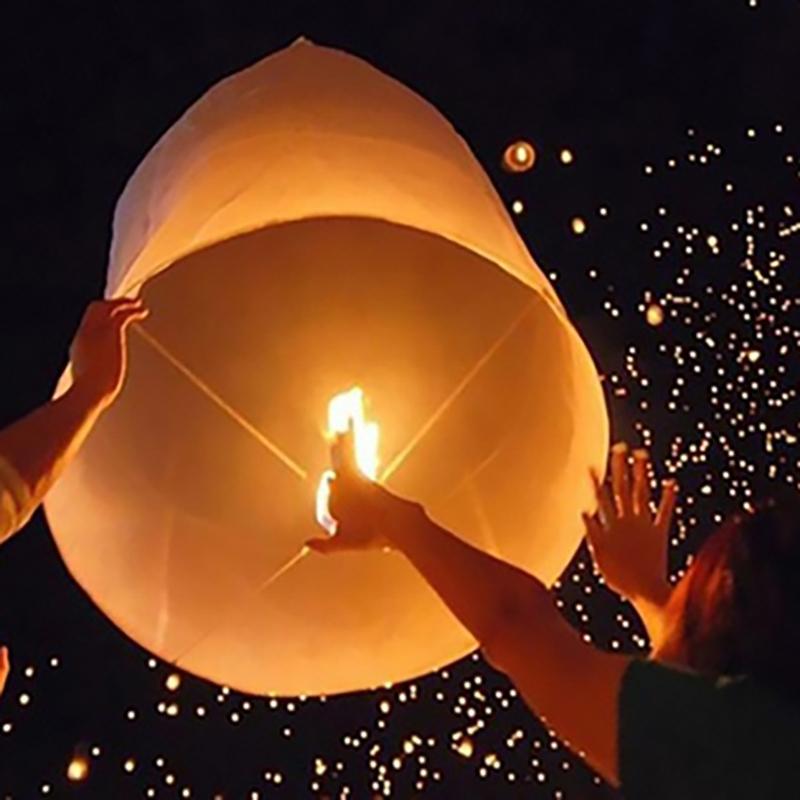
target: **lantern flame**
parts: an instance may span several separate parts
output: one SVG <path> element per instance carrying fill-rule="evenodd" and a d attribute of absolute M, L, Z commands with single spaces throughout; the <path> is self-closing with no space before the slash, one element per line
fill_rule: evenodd
<path fill-rule="evenodd" d="M 327 435 L 329 439 L 352 432 L 355 460 L 358 471 L 371 480 L 375 480 L 378 474 L 379 460 L 378 454 L 379 428 L 377 423 L 366 420 L 364 412 L 364 396 L 361 387 L 355 387 L 347 391 L 336 395 L 329 401 Z M 331 535 L 335 534 L 337 526 L 336 520 L 331 516 L 329 509 L 330 483 L 335 477 L 335 470 L 329 469 L 323 473 L 317 490 L 316 501 L 316 520 Z"/>

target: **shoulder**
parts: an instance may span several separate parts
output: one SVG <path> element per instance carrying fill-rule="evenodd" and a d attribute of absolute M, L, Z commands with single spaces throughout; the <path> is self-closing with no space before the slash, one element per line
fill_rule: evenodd
<path fill-rule="evenodd" d="M 711 678 L 654 662 L 634 661 L 627 669 L 622 681 L 619 714 L 619 764 L 621 780 L 628 797 L 670 797 L 697 798 L 782 797 L 786 788 L 800 780 L 800 708 L 747 678 Z"/>

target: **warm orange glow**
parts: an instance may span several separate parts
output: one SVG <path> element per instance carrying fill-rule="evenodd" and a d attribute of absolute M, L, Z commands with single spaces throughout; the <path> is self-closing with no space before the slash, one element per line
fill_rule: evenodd
<path fill-rule="evenodd" d="M 88 762 L 84 757 L 76 756 L 70 762 L 67 769 L 67 777 L 70 781 L 77 782 L 83 781 L 88 776 L 89 768 Z"/>
<path fill-rule="evenodd" d="M 580 217 L 574 217 L 571 222 L 571 227 L 574 234 L 578 235 L 582 235 L 586 230 L 586 224 L 584 220 Z"/>
<path fill-rule="evenodd" d="M 379 428 L 376 422 L 367 422 L 364 415 L 364 396 L 360 387 L 356 387 L 334 396 L 328 405 L 328 417 L 327 436 L 332 438 L 352 430 L 356 464 L 359 470 L 364 476 L 373 480 L 377 478 L 379 462 L 378 454 Z M 331 481 L 335 476 L 334 470 L 326 470 L 321 479 L 317 490 L 316 503 L 316 519 L 332 536 L 336 530 L 336 522 L 331 516 L 328 509 Z"/>
<path fill-rule="evenodd" d="M 664 320 L 664 312 L 660 305 L 656 303 L 651 303 L 646 310 L 646 320 L 650 326 L 659 326 Z"/>
<path fill-rule="evenodd" d="M 509 145 L 504 152 L 502 163 L 505 170 L 511 172 L 525 172 L 532 168 L 535 162 L 536 156 L 535 150 L 529 142 L 520 140 Z"/>
<path fill-rule="evenodd" d="M 474 749 L 474 745 L 472 739 L 467 736 L 460 736 L 454 746 L 454 748 L 458 754 L 465 758 L 469 758 L 473 755 Z"/>
<path fill-rule="evenodd" d="M 512 225 L 531 210 L 521 185 L 503 201 L 468 145 L 430 103 L 353 55 L 301 41 L 228 78 L 198 101 L 160 140 L 133 175 L 117 205 L 106 286 L 108 297 L 142 295 L 153 314 L 131 337 L 131 364 L 123 393 L 46 499 L 48 521 L 66 566 L 99 609 L 165 667 L 155 675 L 160 719 L 167 725 L 212 714 L 166 684 L 169 673 L 192 674 L 253 696 L 334 695 L 408 681 L 469 654 L 477 644 L 405 560 L 373 551 L 326 561 L 302 545 L 317 531 L 314 502 L 320 476 L 331 464 L 324 439 L 330 398 L 358 384 L 364 391 L 364 416 L 381 424 L 377 481 L 431 508 L 440 524 L 550 585 L 562 572 L 586 533 L 577 509 L 592 511 L 593 491 L 586 475 L 607 461 L 608 417 L 595 365 L 551 285 Z M 537 146 L 524 129 L 495 148 L 497 163 L 510 143 L 512 163 L 523 162 Z M 602 213 L 576 203 L 562 224 L 580 212 L 588 225 Z M 559 145 L 548 150 L 551 166 L 559 167 Z M 525 202 L 522 217 L 511 210 L 515 198 Z M 72 382 L 69 369 L 58 388 L 61 395 Z M 320 155 L 332 164 L 320 181 Z M 523 182 L 529 174 L 520 170 L 505 177 Z M 66 784 L 67 752 L 59 773 Z"/>

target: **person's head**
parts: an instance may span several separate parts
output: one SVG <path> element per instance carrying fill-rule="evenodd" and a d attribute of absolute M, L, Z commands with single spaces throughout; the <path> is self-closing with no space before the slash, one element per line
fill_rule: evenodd
<path fill-rule="evenodd" d="M 794 497 L 765 503 L 753 513 L 743 513 L 734 517 L 711 535 L 700 549 L 685 576 L 673 592 L 666 612 L 666 635 L 656 654 L 657 658 L 686 666 L 703 673 L 733 675 L 749 675 L 776 688 L 799 693 L 798 680 L 800 673 L 800 501 Z"/>

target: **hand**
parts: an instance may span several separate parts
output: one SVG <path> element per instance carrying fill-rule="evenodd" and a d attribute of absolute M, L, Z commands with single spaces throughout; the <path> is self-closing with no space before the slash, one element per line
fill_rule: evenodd
<path fill-rule="evenodd" d="M 143 320 L 148 313 L 140 300 L 123 299 L 107 301 L 97 301 L 90 304 L 84 315 L 70 350 L 75 386 L 87 392 L 92 401 L 104 408 L 113 403 L 123 386 L 127 365 L 127 329 L 133 322 Z"/>
<path fill-rule="evenodd" d="M 336 470 L 336 476 L 330 483 L 329 512 L 338 524 L 335 535 L 315 538 L 306 542 L 306 546 L 318 553 L 327 554 L 341 551 L 390 549 L 392 533 L 398 524 L 402 526 L 405 515 L 418 509 L 417 505 L 397 497 L 384 488 L 364 477 L 356 468 L 351 432 L 337 437 L 332 448 L 332 461 Z"/>
<path fill-rule="evenodd" d="M 651 509 L 650 476 L 650 460 L 646 450 L 635 450 L 633 456 L 633 468 L 629 468 L 627 444 L 617 444 L 612 449 L 611 464 L 613 499 L 609 496 L 608 487 L 599 483 L 596 475 L 592 475 L 597 493 L 599 512 L 595 517 L 584 516 L 590 550 L 597 566 L 610 588 L 634 602 L 662 608 L 672 590 L 667 577 L 668 534 L 677 494 L 677 483 L 671 480 L 664 482 L 660 503 L 654 516 Z"/>
<path fill-rule="evenodd" d="M 3 693 L 10 670 L 10 664 L 8 648 L 5 645 L 0 648 L 0 696 Z"/>

